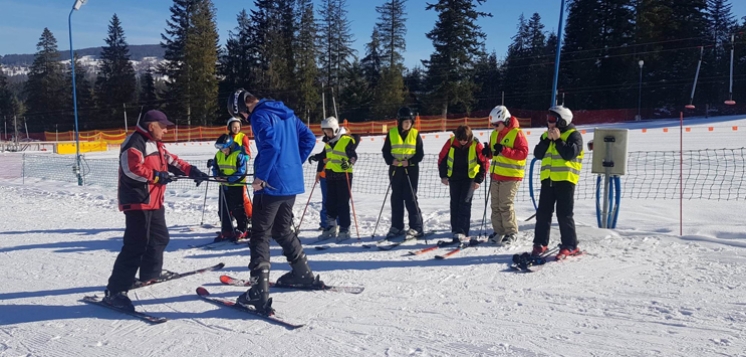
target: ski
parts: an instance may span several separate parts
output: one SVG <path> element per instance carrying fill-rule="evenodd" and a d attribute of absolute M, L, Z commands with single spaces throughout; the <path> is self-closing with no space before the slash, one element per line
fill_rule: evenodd
<path fill-rule="evenodd" d="M 226 240 L 218 241 L 214 241 L 206 243 L 200 244 L 195 245 L 193 244 L 188 245 L 189 248 L 195 248 L 214 249 L 221 246 L 228 245 L 227 243 L 232 243 L 236 245 L 247 243 L 250 240 L 245 238 L 246 239 L 242 239 L 235 241 Z"/>
<path fill-rule="evenodd" d="M 451 246 L 455 244 L 457 244 L 452 241 L 440 241 L 435 244 L 435 245 L 418 250 L 414 251 L 409 251 L 408 254 L 411 255 L 420 255 L 441 248 Z"/>
<path fill-rule="evenodd" d="M 428 239 L 426 238 L 435 234 L 435 231 L 429 231 L 424 233 L 421 237 L 411 236 L 406 236 L 401 240 L 394 240 L 396 241 L 389 240 L 385 240 L 375 245 L 379 250 L 385 250 L 383 251 L 391 250 L 395 248 L 400 246 L 405 243 L 417 240 Z M 366 248 L 371 248 L 367 247 L 363 246 Z"/>
<path fill-rule="evenodd" d="M 566 260 L 571 257 L 577 257 L 581 256 L 586 252 L 581 251 L 561 259 L 557 260 L 555 256 L 551 255 L 557 250 L 553 250 L 539 257 L 531 257 L 530 253 L 516 254 L 513 257 L 513 262 L 510 267 L 517 272 L 535 272 L 541 269 L 546 264 L 552 262 L 557 262 Z"/>
<path fill-rule="evenodd" d="M 288 329 L 292 330 L 305 326 L 303 325 L 298 325 L 289 323 L 272 315 L 268 315 L 252 309 L 243 306 L 233 301 L 225 299 L 210 297 L 210 293 L 203 287 L 198 287 L 196 291 L 199 297 L 205 301 L 219 306 L 232 308 L 238 310 L 254 315 L 271 323 L 279 325 Z"/>
<path fill-rule="evenodd" d="M 448 252 L 442 255 L 437 255 L 436 254 L 435 259 L 442 260 L 452 256 L 460 252 L 465 249 L 470 247 L 474 247 L 482 243 L 484 243 L 483 242 L 476 239 L 470 239 L 469 241 L 463 242 L 456 248 L 451 250 Z"/>
<path fill-rule="evenodd" d="M 104 303 L 99 297 L 94 295 L 95 296 L 85 296 L 81 301 L 89 304 L 101 306 L 112 310 L 126 314 L 132 316 L 149 323 L 154 324 L 159 324 L 168 321 L 168 319 L 164 317 L 158 317 L 154 316 L 144 313 L 136 311 L 132 311 L 118 308 L 108 304 Z"/>
<path fill-rule="evenodd" d="M 292 286 L 278 285 L 274 282 L 270 282 L 269 287 L 303 290 L 307 290 L 311 291 L 315 290 L 339 292 L 354 294 L 359 294 L 364 291 L 364 287 L 346 286 L 332 286 L 323 284 L 318 286 Z M 251 280 L 234 278 L 227 275 L 220 275 L 220 282 L 226 285 L 247 287 L 252 285 Z"/>
<path fill-rule="evenodd" d="M 149 286 L 160 283 L 193 275 L 203 273 L 210 271 L 214 271 L 222 269 L 226 265 L 223 263 L 219 263 L 219 264 L 209 267 L 191 271 L 182 273 L 167 272 L 167 274 L 155 279 L 150 280 L 145 282 L 137 281 L 130 287 L 130 291 L 131 290 L 144 287 Z"/>

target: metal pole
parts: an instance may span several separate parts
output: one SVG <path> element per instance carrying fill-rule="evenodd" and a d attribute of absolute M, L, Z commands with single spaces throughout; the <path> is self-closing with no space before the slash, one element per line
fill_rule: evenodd
<path fill-rule="evenodd" d="M 560 15 L 557 36 L 558 37 L 557 44 L 555 60 L 555 70 L 553 82 L 551 102 L 550 103 L 550 107 L 556 106 L 556 95 L 558 83 L 559 68 L 560 62 L 560 54 L 563 34 L 564 12 L 565 4 L 565 0 L 562 0 L 561 3 Z"/>
<path fill-rule="evenodd" d="M 75 62 L 74 58 L 72 34 L 71 17 L 76 8 L 74 6 L 70 12 L 68 17 L 69 33 L 70 54 L 71 62 L 72 87 L 73 95 L 75 126 L 76 156 L 76 165 L 74 169 L 75 173 L 77 176 L 79 187 L 83 184 L 81 173 L 80 146 L 79 140 L 78 117 L 75 71 Z"/>
<path fill-rule="evenodd" d="M 642 82 L 642 78 L 644 61 L 640 59 L 639 64 L 639 69 L 640 67 L 639 76 L 639 81 L 638 100 L 638 107 L 637 120 L 641 120 L 641 98 Z"/>
<path fill-rule="evenodd" d="M 126 105 L 127 104 L 123 103 L 124 119 L 125 133 L 127 132 L 128 128 Z"/>

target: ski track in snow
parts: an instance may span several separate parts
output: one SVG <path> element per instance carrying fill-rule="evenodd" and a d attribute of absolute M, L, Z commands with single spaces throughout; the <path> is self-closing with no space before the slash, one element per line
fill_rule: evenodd
<path fill-rule="evenodd" d="M 534 223 L 521 221 L 533 213 L 532 207 L 517 206 L 521 239 L 512 247 L 481 246 L 469 248 L 443 261 L 433 258 L 451 248 L 444 248 L 418 256 L 407 256 L 408 251 L 428 246 L 423 242 L 408 242 L 393 251 L 360 248 L 359 244 L 370 242 L 381 202 L 381 195 L 355 196 L 362 241 L 353 238 L 322 251 L 313 250 L 320 204 L 310 204 L 299 238 L 306 246 L 311 268 L 328 284 L 365 286 L 363 294 L 271 290 L 278 317 L 307 326 L 292 332 L 245 314 L 199 301 L 194 289 L 202 284 L 216 297 L 234 299 L 246 288 L 220 285 L 219 274 L 248 278 L 249 249 L 244 245 L 230 245 L 212 249 L 188 249 L 188 245 L 210 241 L 218 227 L 216 199 L 209 197 L 205 218 L 212 228 L 199 228 L 204 193 L 168 191 L 165 204 L 172 240 L 165 253 L 165 269 L 185 271 L 225 262 L 227 268 L 132 291 L 130 295 L 138 310 L 171 319 L 166 324 L 150 325 L 117 312 L 78 302 L 85 295 L 102 294 L 121 242 L 125 217 L 117 210 L 116 190 L 37 180 L 23 185 L 16 180 L 0 181 L 0 317 L 0 356 L 187 356 L 191 355 L 396 356 L 746 356 L 746 235 L 740 214 L 744 202 L 685 201 L 685 236 L 678 237 L 678 202 L 623 199 L 618 230 L 595 229 L 594 202 L 576 201 L 576 220 L 582 256 L 549 263 L 534 273 L 515 273 L 508 268 L 512 255 L 530 250 Z M 450 239 L 447 199 L 427 199 L 420 202 L 427 229 L 437 232 L 428 240 Z M 472 236 L 491 232 L 488 211 L 487 227 L 480 229 L 484 202 L 474 201 L 472 215 Z M 272 280 L 289 269 L 278 245 L 272 244 Z M 376 233 L 380 237 L 390 228 L 388 203 Z M 300 195 L 295 210 L 299 218 L 307 196 Z M 558 244 L 560 234 L 554 224 L 551 244 Z"/>

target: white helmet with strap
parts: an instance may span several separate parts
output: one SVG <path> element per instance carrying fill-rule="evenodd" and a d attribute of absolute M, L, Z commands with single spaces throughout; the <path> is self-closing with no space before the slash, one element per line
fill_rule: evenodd
<path fill-rule="evenodd" d="M 502 105 L 498 105 L 492 109 L 489 115 L 490 123 L 495 124 L 502 122 L 507 126 L 511 117 L 510 113 L 506 107 Z"/>
<path fill-rule="evenodd" d="M 324 129 L 332 129 L 334 137 L 335 136 L 339 133 L 339 125 L 338 121 L 335 117 L 331 116 L 321 121 L 321 128 Z"/>
<path fill-rule="evenodd" d="M 550 108 L 550 114 L 555 116 L 558 118 L 557 125 L 559 128 L 565 127 L 571 123 L 573 119 L 573 114 L 571 110 L 561 105 L 557 105 Z"/>

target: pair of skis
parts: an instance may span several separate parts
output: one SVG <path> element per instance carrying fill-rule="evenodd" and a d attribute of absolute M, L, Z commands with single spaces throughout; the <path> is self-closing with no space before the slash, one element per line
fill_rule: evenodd
<path fill-rule="evenodd" d="M 199 287 L 196 291 L 198 296 L 204 300 L 219 306 L 236 309 L 253 315 L 263 319 L 269 322 L 292 330 L 304 326 L 286 322 L 274 316 L 242 306 L 231 300 L 211 297 L 209 291 L 203 287 Z M 113 306 L 103 302 L 101 297 L 95 296 L 85 296 L 81 301 L 91 304 L 100 306 L 132 316 L 149 323 L 154 324 L 159 324 L 168 321 L 168 318 L 155 316 L 140 311 L 124 309 Z M 316 290 L 348 293 L 353 294 L 359 294 L 363 292 L 364 287 L 346 286 L 330 286 L 322 283 L 312 286 L 283 286 L 271 281 L 270 286 L 278 288 L 283 288 L 303 290 Z M 225 265 L 221 263 L 214 266 L 183 273 L 175 273 L 167 274 L 165 278 L 151 280 L 146 283 L 131 287 L 130 289 L 135 289 L 205 272 L 222 269 Z M 251 286 L 251 280 L 236 279 L 226 275 L 221 275 L 220 280 L 224 285 L 240 286 L 244 287 Z"/>
<path fill-rule="evenodd" d="M 436 233 L 433 231 L 427 231 L 421 237 L 413 236 L 405 236 L 400 240 L 394 240 L 401 236 L 385 238 L 378 241 L 374 243 L 363 244 L 362 247 L 368 249 L 375 248 L 386 251 L 391 250 L 404 244 L 412 241 L 426 239 Z"/>
<path fill-rule="evenodd" d="M 80 300 L 86 303 L 100 306 L 114 310 L 137 318 L 152 324 L 159 324 L 168 321 L 168 318 L 154 316 L 146 313 L 133 310 L 124 309 L 113 306 L 103 302 L 101 297 L 95 296 L 85 296 Z M 136 282 L 131 286 L 129 290 L 136 289 L 157 284 L 193 275 L 222 269 L 225 265 L 224 263 L 219 263 L 219 264 L 209 267 L 182 273 L 175 273 L 169 272 L 161 277 L 144 282 Z"/>
<path fill-rule="evenodd" d="M 559 260 L 553 254 L 557 253 L 559 248 L 555 248 L 540 256 L 532 256 L 530 253 L 516 254 L 512 257 L 512 263 L 510 266 L 514 271 L 526 273 L 535 272 L 541 269 L 546 263 L 563 261 L 571 257 L 579 257 L 586 253 L 582 250 L 568 256 L 562 256 Z"/>
<path fill-rule="evenodd" d="M 440 241 L 435 245 L 418 250 L 408 252 L 408 254 L 413 256 L 420 255 L 442 248 L 453 246 L 455 245 L 456 247 L 443 254 L 435 256 L 435 259 L 441 260 L 446 259 L 452 256 L 457 254 L 465 249 L 479 245 L 484 242 L 473 237 L 471 240 L 465 241 L 459 243 L 451 241 Z"/>

